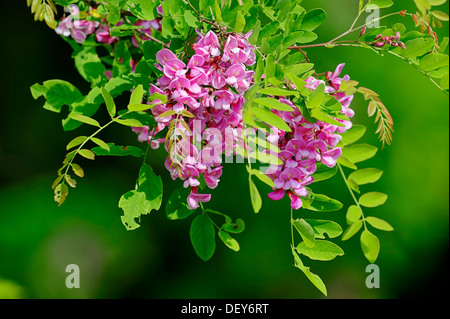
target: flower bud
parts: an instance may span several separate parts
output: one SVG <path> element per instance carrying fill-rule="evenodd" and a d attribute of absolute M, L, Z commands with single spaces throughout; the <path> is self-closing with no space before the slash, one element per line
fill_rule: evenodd
<path fill-rule="evenodd" d="M 403 49 L 406 49 L 406 47 L 404 43 L 400 41 L 399 43 L 398 41 L 399 46 Z"/>
<path fill-rule="evenodd" d="M 382 36 L 382 34 L 380 34 L 376 36 L 375 39 L 376 40 L 380 39 Z"/>
<path fill-rule="evenodd" d="M 396 32 L 396 39 L 398 42 L 399 38 L 400 40 L 401 34 L 400 32 Z"/>
<path fill-rule="evenodd" d="M 360 33 L 360 38 L 366 33 L 367 27 L 366 26 L 364 27 L 363 28 Z"/>
<path fill-rule="evenodd" d="M 386 42 L 376 42 L 375 41 L 374 46 L 380 48 L 384 47 L 385 43 Z"/>

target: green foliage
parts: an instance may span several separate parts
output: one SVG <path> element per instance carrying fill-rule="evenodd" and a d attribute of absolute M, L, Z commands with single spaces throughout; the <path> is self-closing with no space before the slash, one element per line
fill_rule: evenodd
<path fill-rule="evenodd" d="M 63 106 L 69 106 L 76 101 L 82 96 L 81 92 L 74 86 L 70 83 L 65 81 L 59 80 L 48 80 L 43 83 L 43 85 L 38 84 L 34 84 L 31 88 L 31 92 L 34 99 L 37 99 L 42 96 L 47 100 L 43 107 L 48 110 L 55 112 L 60 113 Z"/>
<path fill-rule="evenodd" d="M 134 146 L 118 146 L 113 143 L 108 143 L 108 144 L 97 147 L 92 148 L 92 150 L 96 155 L 101 156 L 127 156 L 140 157 L 144 154 L 143 153 L 142 149 L 139 148 Z"/>
<path fill-rule="evenodd" d="M 343 204 L 338 201 L 327 196 L 322 194 L 315 194 L 310 191 L 308 196 L 305 199 L 303 208 L 314 211 L 323 212 L 327 212 L 336 211 L 340 210 L 343 206 Z"/>
<path fill-rule="evenodd" d="M 193 214 L 196 210 L 189 209 L 188 205 L 185 200 L 189 194 L 190 190 L 185 188 L 180 188 L 171 194 L 165 207 L 166 215 L 169 220 L 175 220 L 184 219 L 188 217 Z"/>
<path fill-rule="evenodd" d="M 120 217 L 127 230 L 133 230 L 141 226 L 136 222 L 136 218 L 140 219 L 141 216 L 148 214 L 153 210 L 159 210 L 162 200 L 163 187 L 161 177 L 157 176 L 149 165 L 143 164 L 140 170 L 139 175 L 135 190 L 129 191 L 122 196 L 119 202 L 119 207 L 123 209 L 124 215 Z"/>
<path fill-rule="evenodd" d="M 317 240 L 313 246 L 308 246 L 305 241 L 300 243 L 296 248 L 299 253 L 304 255 L 313 260 L 326 261 L 330 261 L 334 259 L 338 256 L 344 255 L 344 251 L 340 247 L 333 243 L 328 241 L 322 240 Z"/>
<path fill-rule="evenodd" d="M 260 195 L 258 189 L 251 178 L 250 176 L 249 181 L 250 193 L 252 206 L 255 213 L 259 213 L 260 210 L 262 206 L 262 200 Z"/>
<path fill-rule="evenodd" d="M 211 220 L 207 214 L 201 214 L 196 217 L 192 222 L 190 230 L 190 234 L 191 242 L 197 255 L 204 261 L 209 260 L 213 255 L 216 247 L 214 226 Z"/>
<path fill-rule="evenodd" d="M 60 80 L 51 80 L 30 87 L 33 98 L 45 97 L 44 108 L 57 113 L 68 113 L 62 124 L 65 131 L 71 131 L 85 124 L 96 127 L 92 135 L 75 137 L 67 145 L 67 154 L 52 186 L 55 201 L 60 205 L 67 199 L 69 187 L 76 188 L 77 182 L 70 174 L 83 178 L 85 171 L 73 161 L 77 155 L 93 161 L 97 156 L 125 156 L 142 157 L 144 153 L 141 148 L 133 146 L 120 146 L 100 140 L 97 135 L 111 124 L 117 124 L 127 127 L 147 127 L 152 131 L 158 124 L 151 111 L 160 103 L 167 104 L 166 95 L 148 93 L 149 87 L 163 74 L 155 65 L 157 52 L 163 48 L 169 48 L 182 60 L 193 53 L 191 45 L 197 38 L 196 29 L 203 33 L 213 29 L 222 42 L 227 34 L 252 32 L 248 40 L 256 47 L 256 63 L 252 68 L 255 73 L 253 87 L 246 92 L 243 114 L 245 126 L 263 130 L 273 126 L 285 132 L 291 132 L 290 125 L 274 111 L 294 111 L 291 106 L 280 102 L 279 98 L 287 98 L 299 109 L 306 120 L 312 123 L 319 121 L 343 127 L 342 120 L 350 120 L 341 111 L 342 105 L 320 84 L 315 91 L 305 88 L 305 80 L 312 75 L 328 83 L 329 74 L 316 72 L 314 64 L 310 62 L 307 50 L 311 47 L 357 46 L 371 50 L 380 55 L 390 54 L 410 63 L 442 90 L 447 92 L 449 84 L 448 38 L 439 41 L 433 29 L 449 19 L 447 14 L 432 7 L 444 4 L 445 0 L 414 0 L 418 10 L 415 15 L 401 10 L 396 16 L 410 16 L 419 29 L 411 31 L 402 23 L 366 30 L 367 23 L 356 27 L 359 17 L 366 10 L 391 8 L 392 0 L 360 0 L 355 11 L 358 15 L 350 29 L 334 39 L 321 43 L 309 44 L 319 38 L 315 32 L 326 20 L 327 13 L 319 8 L 306 11 L 299 1 L 267 1 L 169 0 L 161 1 L 139 0 L 110 0 L 98 5 L 96 16 L 88 16 L 94 21 L 106 21 L 111 35 L 120 39 L 109 44 L 98 43 L 92 34 L 81 45 L 69 38 L 64 38 L 74 50 L 73 56 L 75 68 L 90 85 L 89 92 L 83 93 L 70 83 Z M 295 265 L 325 296 L 328 292 L 321 278 L 304 265 L 300 257 L 305 256 L 313 260 L 330 261 L 345 254 L 340 247 L 328 240 L 341 236 L 342 241 L 350 239 L 363 229 L 360 238 L 362 251 L 369 262 L 375 262 L 380 252 L 380 242 L 368 227 L 390 232 L 394 229 L 388 222 L 376 217 L 364 215 L 366 208 L 376 208 L 386 203 L 388 195 L 378 192 L 363 192 L 357 200 L 355 193 L 361 193 L 365 185 L 376 182 L 384 175 L 381 170 L 374 168 L 360 168 L 356 165 L 372 158 L 378 153 L 378 147 L 364 143 L 355 144 L 364 136 L 367 127 L 356 124 L 343 135 L 338 145 L 343 152 L 336 167 L 330 168 L 318 162 L 314 182 L 325 181 L 334 177 L 339 170 L 356 204 L 347 208 L 346 219 L 348 226 L 345 231 L 336 222 L 322 219 L 294 219 L 291 212 L 292 249 Z M 193 218 L 190 230 L 190 238 L 196 254 L 205 262 L 212 257 L 216 248 L 215 233 L 230 250 L 239 251 L 241 246 L 234 237 L 246 228 L 242 219 L 233 220 L 229 216 L 203 207 L 200 202 L 201 212 Z M 141 217 L 161 208 L 163 189 L 162 180 L 146 162 L 147 149 L 135 188 L 120 197 L 119 206 L 123 211 L 122 222 L 128 230 L 138 229 Z M 343 81 L 339 93 L 347 95 L 361 94 L 368 103 L 367 115 L 374 118 L 377 134 L 383 146 L 391 144 L 394 123 L 390 113 L 377 94 L 353 81 Z M 249 165 L 255 159 L 262 163 L 282 162 L 275 156 L 258 152 L 258 147 L 267 148 L 269 144 L 259 137 L 248 134 L 244 138 L 251 148 L 237 148 L 236 152 L 249 160 L 248 166 L 250 197 L 254 213 L 261 212 L 263 202 L 254 177 L 274 189 L 274 180 Z M 189 208 L 186 200 L 190 189 L 179 188 L 169 196 L 165 209 L 167 218 L 173 220 L 187 219 L 198 211 Z M 321 214 L 341 210 L 344 204 L 337 200 L 308 189 L 308 195 L 302 198 L 302 208 Z M 49 27 L 56 28 L 56 8 L 52 0 L 32 0 L 27 3 L 37 20 L 45 21 Z M 162 32 L 151 32 L 151 41 L 143 41 L 136 36 L 141 28 L 134 23 L 139 20 L 150 21 L 157 18 L 161 21 Z M 396 36 L 398 31 L 406 49 L 395 45 L 378 47 L 375 43 L 377 35 Z M 87 16 L 91 3 L 75 0 L 54 0 L 58 5 L 79 4 L 82 16 Z M 94 117 L 103 102 L 111 120 L 102 126 Z M 123 106 L 113 99 L 131 92 L 129 103 Z M 173 125 L 152 138 L 165 138 L 173 132 Z M 360 36 L 357 40 L 343 40 L 343 36 L 352 36 L 357 30 Z M 176 111 L 168 110 L 159 117 L 175 115 Z M 223 224 L 216 223 L 212 216 L 226 219 Z M 346 177 L 343 166 L 354 170 Z M 270 145 L 275 153 L 280 151 L 277 145 Z M 156 9 L 162 3 L 163 17 Z M 300 242 L 295 244 L 294 227 Z M 182 116 L 192 117 L 191 112 L 185 111 Z M 89 149 L 85 145 L 92 142 L 95 146 Z M 185 120 L 179 122 L 190 130 Z"/>
<path fill-rule="evenodd" d="M 309 247 L 313 247 L 315 244 L 315 234 L 314 230 L 310 224 L 303 219 L 292 220 L 293 225 L 301 236 L 305 245 Z"/>

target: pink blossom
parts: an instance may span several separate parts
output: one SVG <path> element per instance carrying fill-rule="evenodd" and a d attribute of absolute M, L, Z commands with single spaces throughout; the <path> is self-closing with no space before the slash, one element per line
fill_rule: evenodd
<path fill-rule="evenodd" d="M 211 194 L 198 194 L 198 188 L 196 187 L 191 187 L 191 192 L 189 196 L 187 197 L 187 201 L 189 209 L 195 209 L 199 207 L 199 202 L 206 202 L 210 201 L 211 197 Z"/>
<path fill-rule="evenodd" d="M 101 43 L 102 43 L 110 44 L 119 39 L 117 37 L 113 37 L 110 35 L 109 26 L 105 24 L 101 24 L 100 26 L 95 33 L 97 41 Z"/>

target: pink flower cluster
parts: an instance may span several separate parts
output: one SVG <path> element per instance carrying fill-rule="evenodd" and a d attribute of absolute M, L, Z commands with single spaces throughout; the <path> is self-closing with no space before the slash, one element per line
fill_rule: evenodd
<path fill-rule="evenodd" d="M 271 165 L 266 173 L 274 182 L 273 192 L 269 193 L 268 197 L 273 200 L 279 200 L 283 198 L 286 192 L 291 201 L 291 208 L 298 210 L 303 204 L 301 198 L 309 194 L 305 187 L 314 181 L 313 176 L 317 168 L 316 163 L 320 162 L 329 167 L 335 167 L 337 159 L 342 155 L 341 148 L 336 146 L 342 137 L 338 133 L 342 133 L 351 128 L 352 122 L 344 120 L 337 120 L 345 126 L 338 126 L 319 121 L 313 124 L 308 122 L 302 115 L 298 108 L 289 100 L 281 98 L 280 102 L 290 105 L 294 111 L 273 111 L 287 122 L 293 132 L 286 132 L 275 129 L 275 133 L 268 137 L 269 142 L 276 143 L 280 150 L 279 157 L 282 161 L 282 165 Z M 353 99 L 353 95 L 347 96 L 343 93 L 332 93 L 339 91 L 342 80 L 348 81 L 350 77 L 338 78 L 345 64 L 340 64 L 335 71 L 327 73 L 327 82 L 309 76 L 306 87 L 314 90 L 322 83 L 326 85 L 325 92 L 334 96 L 342 106 L 342 112 L 349 118 L 354 117 L 354 111 L 348 107 Z"/>
<path fill-rule="evenodd" d="M 405 44 L 401 41 L 400 40 L 401 35 L 400 32 L 396 32 L 396 36 L 384 36 L 380 34 L 375 37 L 375 41 L 371 44 L 375 47 L 379 48 L 383 47 L 387 44 L 394 47 L 401 47 L 402 49 L 406 49 L 406 48 Z"/>
<path fill-rule="evenodd" d="M 132 129 L 139 134 L 138 140 L 152 142 L 152 147 L 157 148 L 161 142 L 165 142 L 166 150 L 170 153 L 164 164 L 174 180 L 178 178 L 184 181 L 184 187 L 191 190 L 187 200 L 190 209 L 198 208 L 200 202 L 208 202 L 212 194 L 199 194 L 198 189 L 202 179 L 210 189 L 216 188 L 222 173 L 222 154 L 227 139 L 235 140 L 234 130 L 242 129 L 242 119 L 243 95 L 249 88 L 252 83 L 254 71 L 248 71 L 246 67 L 255 64 L 254 48 L 247 40 L 250 35 L 229 35 L 223 46 L 214 32 L 210 31 L 205 35 L 199 34 L 196 42 L 192 47 L 195 52 L 185 64 L 171 50 L 163 49 L 157 53 L 156 58 L 159 64 L 154 65 L 164 73 L 155 85 L 151 85 L 149 92 L 167 95 L 167 103 L 155 106 L 152 110 L 158 124 L 156 129 L 150 133 L 148 127 Z M 156 133 L 166 128 L 170 127 L 179 133 L 176 138 L 152 140 Z M 178 136 L 192 136 L 194 143 Z"/>
<path fill-rule="evenodd" d="M 69 15 L 60 21 L 56 29 L 55 28 L 56 33 L 66 37 L 71 36 L 77 43 L 81 44 L 85 41 L 87 37 L 95 32 L 96 40 L 101 43 L 110 44 L 119 40 L 119 38 L 115 36 L 111 36 L 109 27 L 106 23 L 106 20 L 102 22 L 94 20 L 79 20 L 80 13 L 79 8 L 75 5 L 69 6 L 70 10 Z M 140 27 L 132 37 L 132 41 L 133 45 L 139 48 L 140 46 L 138 40 L 143 41 L 152 40 L 148 37 L 152 35 L 152 30 L 161 30 L 161 26 L 160 19 L 156 19 L 151 21 L 138 20 L 134 25 Z M 161 5 L 156 10 L 161 14 L 163 14 Z M 125 21 L 120 21 L 115 25 L 119 26 L 122 25 Z M 87 13 L 89 14 L 92 10 L 92 7 Z"/>
<path fill-rule="evenodd" d="M 100 23 L 98 21 L 78 20 L 79 14 L 79 10 L 77 6 L 70 6 L 70 14 L 61 21 L 60 22 L 55 30 L 57 34 L 62 35 L 66 37 L 71 36 L 76 42 L 80 44 L 84 42 L 88 36 L 94 33 L 95 29 L 99 27 Z"/>

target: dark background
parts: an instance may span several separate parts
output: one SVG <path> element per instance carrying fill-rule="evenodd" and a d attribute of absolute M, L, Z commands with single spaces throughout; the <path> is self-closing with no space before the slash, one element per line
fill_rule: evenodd
<path fill-rule="evenodd" d="M 323 297 L 293 265 L 290 251 L 289 202 L 271 202 L 264 194 L 269 191 L 265 185 L 257 182 L 263 197 L 263 209 L 257 216 L 252 212 L 245 168 L 242 164 L 228 165 L 208 207 L 245 220 L 247 227 L 244 233 L 235 237 L 242 244 L 240 253 L 229 251 L 218 239 L 215 256 L 207 264 L 196 257 L 189 240 L 189 220 L 173 222 L 167 220 L 163 209 L 168 196 L 180 183 L 171 181 L 163 165 L 164 151 L 152 151 L 149 162 L 164 181 L 164 202 L 161 210 L 143 218 L 139 230 L 127 232 L 120 220 L 121 211 L 117 205 L 120 195 L 133 188 L 142 159 L 117 159 L 98 158 L 94 163 L 87 160 L 80 162 L 86 173 L 61 207 L 57 207 L 50 187 L 65 154 L 65 146 L 72 137 L 89 133 L 88 128 L 70 132 L 62 132 L 61 115 L 42 110 L 43 100 L 33 101 L 29 86 L 51 79 L 62 79 L 73 83 L 85 94 L 90 89 L 74 69 L 70 47 L 44 23 L 34 22 L 24 0 L 10 2 L 0 22 L 2 70 L 0 132 L 0 298 L 319 298 Z M 381 288 L 369 290 L 365 285 L 367 262 L 362 254 L 357 237 L 340 244 L 346 255 L 326 263 L 303 260 L 326 281 L 330 298 L 371 298 L 436 297 L 439 288 L 448 286 L 448 256 L 449 234 L 448 208 L 449 119 L 447 97 L 422 75 L 407 64 L 391 56 L 380 57 L 367 50 L 355 48 L 320 48 L 307 51 L 319 72 L 333 70 L 338 63 L 346 62 L 345 72 L 362 85 L 378 92 L 395 119 L 394 142 L 360 167 L 377 167 L 385 171 L 381 180 L 373 185 L 363 186 L 363 191 L 380 191 L 389 194 L 389 201 L 383 207 L 367 210 L 366 214 L 386 219 L 395 227 L 395 232 L 373 231 L 381 240 L 381 252 L 377 262 L 381 271 Z M 353 20 L 358 1 L 338 0 L 303 1 L 306 8 L 323 7 L 328 13 L 328 20 L 318 31 L 320 39 L 326 41 L 345 31 Z M 348 207 L 352 202 L 343 182 L 338 177 L 314 186 L 315 192 L 327 194 L 342 201 Z M 366 116 L 366 103 L 358 97 L 352 105 L 356 112 L 355 122 L 369 126 L 363 141 L 379 145 L 374 134 L 376 127 Z M 138 145 L 134 134 L 124 128 L 113 128 L 102 135 L 102 139 L 120 144 Z M 72 263 L 79 264 L 81 271 L 81 289 L 65 288 L 65 266 Z M 332 213 L 297 212 L 297 216 L 331 218 L 345 227 L 345 209 Z M 413 9 L 413 1 L 397 0 L 393 10 Z M 438 36 L 449 36 L 447 22 Z M 97 118 L 101 121 L 107 118 L 101 111 Z M 412 27 L 410 20 L 403 17 L 405 25 Z M 403 18 L 396 17 L 391 24 Z"/>

